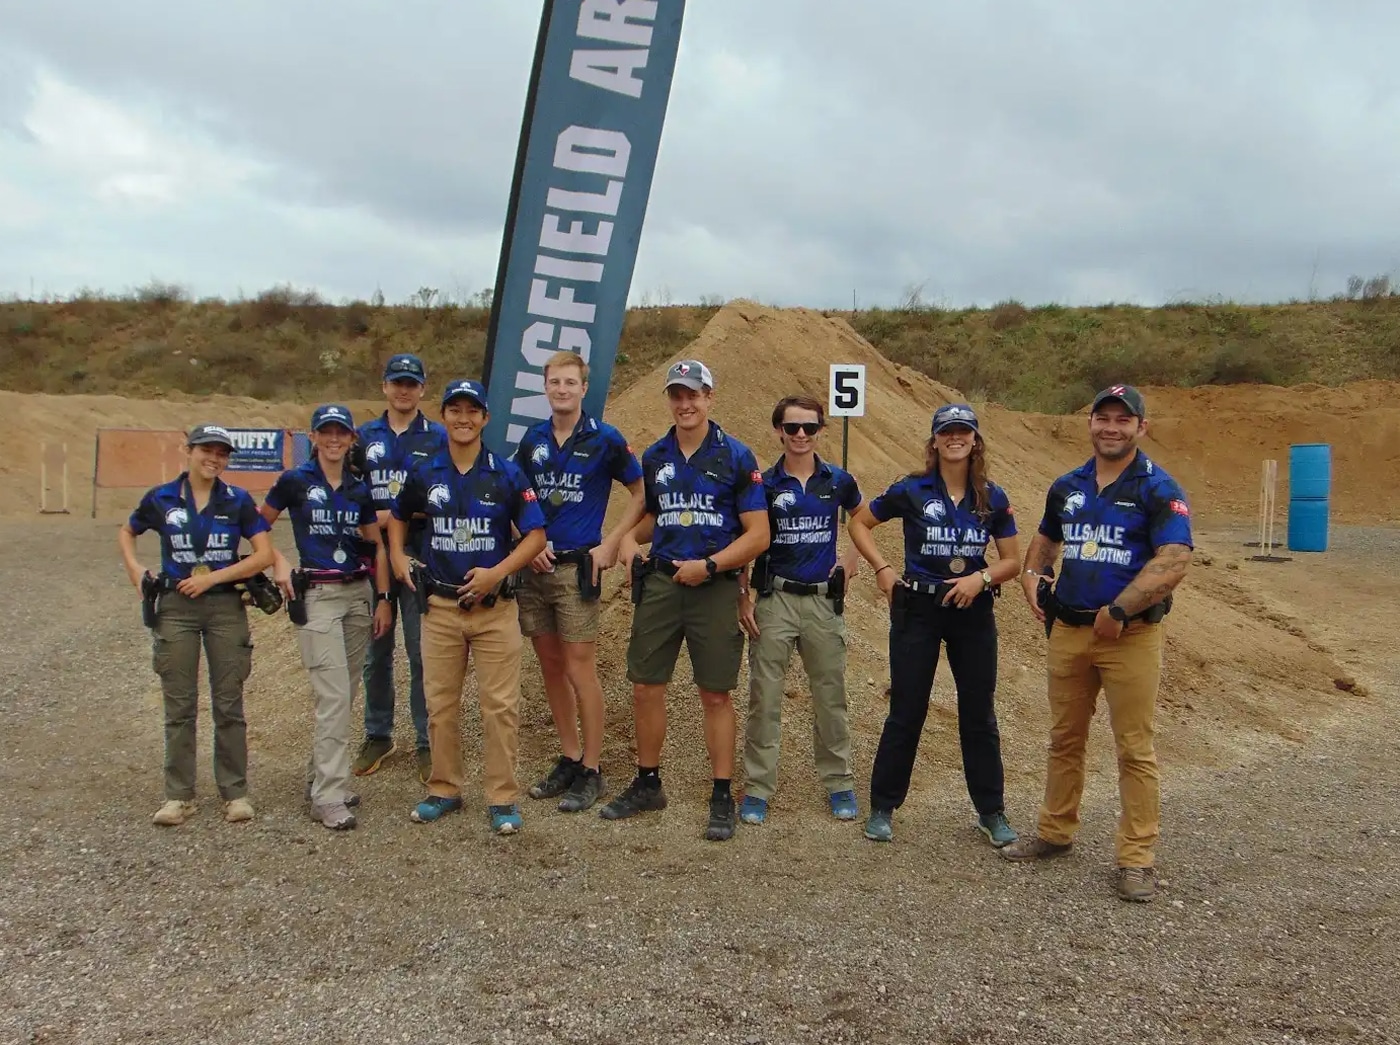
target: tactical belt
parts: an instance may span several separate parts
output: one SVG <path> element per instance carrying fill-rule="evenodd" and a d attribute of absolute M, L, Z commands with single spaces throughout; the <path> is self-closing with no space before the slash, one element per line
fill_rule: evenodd
<path fill-rule="evenodd" d="M 499 598 L 506 595 L 509 582 L 509 577 L 497 589 L 463 604 L 464 596 L 459 593 L 457 585 L 440 581 L 424 572 L 418 578 L 427 594 L 439 596 L 456 602 L 461 609 L 468 610 L 479 604 L 487 609 L 495 605 Z"/>
<path fill-rule="evenodd" d="M 673 579 L 680 568 L 669 560 L 659 559 L 653 556 L 647 559 L 646 564 L 652 570 L 663 574 Z M 709 580 L 723 578 L 730 579 L 739 577 L 742 570 L 717 571 L 714 578 L 706 579 L 702 584 L 709 583 Z"/>
<path fill-rule="evenodd" d="M 1055 619 L 1065 624 L 1078 627 L 1091 625 L 1096 621 L 1097 611 L 1075 609 L 1056 604 L 1054 608 Z"/>
<path fill-rule="evenodd" d="M 831 587 L 828 582 L 808 583 L 794 581 L 775 575 L 771 579 L 773 589 L 795 595 L 807 595 L 827 596 Z"/>
<path fill-rule="evenodd" d="M 156 577 L 157 590 L 162 593 L 177 591 L 182 578 L 177 578 L 163 573 Z M 218 583 L 206 590 L 206 594 L 211 593 L 235 593 L 239 591 L 238 586 L 239 582 Z"/>
<path fill-rule="evenodd" d="M 915 592 L 933 596 L 940 601 L 955 586 L 955 582 L 945 581 L 929 582 L 906 578 L 902 581 L 906 587 Z"/>
<path fill-rule="evenodd" d="M 304 571 L 308 583 L 312 586 L 332 584 L 346 584 L 370 578 L 372 572 L 368 570 L 359 570 L 350 572 L 334 571 L 309 571 Z"/>
<path fill-rule="evenodd" d="M 556 564 L 573 565 L 581 565 L 587 560 L 590 554 L 590 549 L 574 549 L 576 550 L 558 551 L 554 552 L 554 560 Z"/>

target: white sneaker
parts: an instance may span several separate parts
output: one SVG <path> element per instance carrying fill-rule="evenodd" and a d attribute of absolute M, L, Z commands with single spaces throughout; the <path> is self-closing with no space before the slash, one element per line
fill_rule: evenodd
<path fill-rule="evenodd" d="M 231 823 L 244 822 L 254 819 L 254 808 L 246 798 L 237 798 L 226 803 L 225 810 L 225 820 Z"/>
<path fill-rule="evenodd" d="M 155 825 L 164 826 L 180 826 L 197 812 L 197 804 L 193 801 L 166 800 L 154 815 L 152 821 Z"/>

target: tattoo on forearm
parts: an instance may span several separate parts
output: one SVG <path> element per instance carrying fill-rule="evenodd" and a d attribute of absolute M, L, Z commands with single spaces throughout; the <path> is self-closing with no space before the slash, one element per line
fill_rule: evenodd
<path fill-rule="evenodd" d="M 1054 565 L 1057 554 L 1057 545 L 1041 534 L 1037 534 L 1033 539 L 1028 549 L 1025 560 L 1025 569 L 1040 572 Z"/>
<path fill-rule="evenodd" d="M 1115 601 L 1130 614 L 1138 613 L 1160 602 L 1167 597 L 1184 578 L 1191 558 L 1191 550 L 1184 545 L 1174 544 L 1162 546 Z"/>

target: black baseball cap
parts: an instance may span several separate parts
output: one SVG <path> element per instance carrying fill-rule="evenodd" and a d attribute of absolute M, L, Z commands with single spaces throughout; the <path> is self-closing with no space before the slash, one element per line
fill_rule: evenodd
<path fill-rule="evenodd" d="M 227 429 L 221 426 L 210 424 L 200 424 L 190 430 L 187 440 L 187 445 L 191 446 L 206 445 L 225 445 L 232 451 L 234 444 L 233 440 Z"/>
<path fill-rule="evenodd" d="M 1103 403 L 1113 400 L 1119 401 L 1132 415 L 1142 419 L 1146 416 L 1144 399 L 1139 391 L 1132 386 L 1124 385 L 1113 385 L 1101 391 L 1095 396 L 1090 409 L 1091 414 L 1096 411 Z"/>
<path fill-rule="evenodd" d="M 448 403 L 457 398 L 466 398 L 475 403 L 482 409 L 489 412 L 489 406 L 485 387 L 479 382 L 468 379 L 460 379 L 451 383 L 445 388 L 440 405 L 445 408 Z"/>

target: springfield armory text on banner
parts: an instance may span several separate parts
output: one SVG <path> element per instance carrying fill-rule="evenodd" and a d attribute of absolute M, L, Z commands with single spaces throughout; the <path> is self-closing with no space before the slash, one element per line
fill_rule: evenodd
<path fill-rule="evenodd" d="M 484 373 L 494 410 L 485 435 L 487 445 L 501 454 L 511 453 L 530 424 L 551 416 L 543 385 L 542 365 L 556 350 L 575 350 L 590 363 L 590 383 L 583 407 L 596 418 L 602 416 L 622 326 L 665 115 L 681 29 L 684 0 L 550 0 L 546 4 L 497 279 Z"/>

